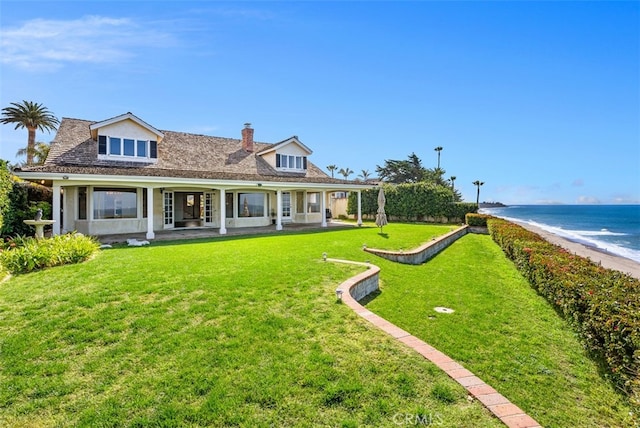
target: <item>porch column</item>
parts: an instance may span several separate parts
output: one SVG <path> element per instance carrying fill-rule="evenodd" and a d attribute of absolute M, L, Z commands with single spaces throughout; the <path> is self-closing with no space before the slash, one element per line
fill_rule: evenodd
<path fill-rule="evenodd" d="M 360 226 L 362 225 L 362 221 L 361 204 L 361 192 L 362 191 L 358 190 L 357 195 L 357 225 Z"/>
<path fill-rule="evenodd" d="M 283 229 L 282 222 L 282 192 L 281 190 L 277 190 L 276 207 L 276 230 L 280 231 L 281 230 Z"/>
<path fill-rule="evenodd" d="M 322 221 L 321 222 L 321 227 L 327 227 L 326 210 L 326 191 L 322 191 L 321 194 L 321 204 L 320 202 L 321 217 Z"/>
<path fill-rule="evenodd" d="M 154 188 L 150 187 L 147 187 L 147 226 L 146 239 L 155 239 L 154 226 Z"/>
<path fill-rule="evenodd" d="M 225 189 L 220 189 L 220 223 L 220 227 L 219 234 L 223 235 L 227 233 L 226 224 L 226 193 Z"/>
<path fill-rule="evenodd" d="M 53 193 L 52 202 L 52 220 L 56 221 L 52 225 L 52 231 L 53 235 L 60 235 L 61 225 L 61 186 L 54 184 L 52 189 Z"/>

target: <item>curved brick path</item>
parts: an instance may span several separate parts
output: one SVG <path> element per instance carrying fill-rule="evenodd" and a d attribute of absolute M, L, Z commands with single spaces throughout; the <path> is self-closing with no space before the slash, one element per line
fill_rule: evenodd
<path fill-rule="evenodd" d="M 343 302 L 357 313 L 375 326 L 417 352 L 440 368 L 461 385 L 507 426 L 511 428 L 527 428 L 542 427 L 539 423 L 478 377 L 451 358 L 423 341 L 363 307 L 353 298 L 352 294 L 359 284 L 378 276 L 380 269 L 374 265 L 343 260 L 333 259 L 326 259 L 328 261 L 364 265 L 369 269 L 343 282 L 337 289 L 343 291 L 342 298 Z"/>

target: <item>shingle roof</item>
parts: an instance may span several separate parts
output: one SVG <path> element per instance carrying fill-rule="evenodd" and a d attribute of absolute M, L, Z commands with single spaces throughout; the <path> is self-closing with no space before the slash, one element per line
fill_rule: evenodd
<path fill-rule="evenodd" d="M 308 161 L 306 173 L 295 173 L 278 171 L 256 154 L 274 144 L 254 142 L 254 152 L 248 153 L 242 149 L 242 140 L 162 130 L 165 136 L 161 143 L 158 143 L 158 158 L 156 163 L 129 162 L 106 160 L 98 160 L 97 149 L 97 141 L 91 138 L 90 125 L 98 122 L 68 118 L 63 118 L 44 165 L 23 168 L 23 171 L 112 175 L 241 180 L 261 180 L 278 182 L 345 183 L 344 180 L 333 179 L 312 163 Z"/>

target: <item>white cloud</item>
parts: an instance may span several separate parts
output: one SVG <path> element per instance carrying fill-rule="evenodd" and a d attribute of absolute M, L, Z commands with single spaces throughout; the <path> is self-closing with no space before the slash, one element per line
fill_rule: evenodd
<path fill-rule="evenodd" d="M 584 180 L 580 178 L 577 178 L 579 179 L 575 179 L 572 183 L 572 186 L 576 187 L 580 187 L 584 186 Z"/>
<path fill-rule="evenodd" d="M 640 199 L 634 199 L 633 197 L 625 196 L 615 196 L 612 201 L 613 203 L 618 204 L 640 204 Z"/>
<path fill-rule="evenodd" d="M 598 198 L 591 196 L 579 196 L 577 200 L 577 203 L 582 204 L 600 204 L 600 200 Z"/>
<path fill-rule="evenodd" d="M 79 19 L 65 20 L 36 19 L 28 21 L 17 27 L 7 27 L 0 29 L 0 54 L 3 64 L 34 71 L 57 69 L 72 63 L 118 63 L 134 57 L 138 48 L 156 48 L 174 44 L 172 35 L 153 29 L 153 24 L 137 21 L 127 18 L 115 18 L 96 16 L 86 16 Z"/>

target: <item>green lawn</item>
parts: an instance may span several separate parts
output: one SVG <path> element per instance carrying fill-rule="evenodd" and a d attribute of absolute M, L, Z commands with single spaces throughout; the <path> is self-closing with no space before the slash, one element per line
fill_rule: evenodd
<path fill-rule="evenodd" d="M 367 304 L 367 308 L 434 346 L 458 361 L 527 412 L 545 427 L 616 427 L 631 426 L 630 407 L 598 374 L 595 364 L 586 356 L 577 338 L 546 301 L 535 293 L 489 236 L 467 235 L 423 265 L 391 270 L 384 266 L 382 272 L 383 284 L 381 293 Z M 454 314 L 441 314 L 434 311 L 436 305 L 455 309 Z"/>
<path fill-rule="evenodd" d="M 339 283 L 357 271 L 355 267 L 323 262 L 321 253 L 364 261 L 372 256 L 361 251 L 362 243 L 374 246 L 378 241 L 403 246 L 407 243 L 396 237 L 422 234 L 426 240 L 451 228 L 398 225 L 385 228 L 390 235 L 382 238 L 375 227 L 312 233 L 230 238 L 188 242 L 156 243 L 148 247 L 107 249 L 91 261 L 15 277 L 0 285 L 0 426 L 194 426 L 396 426 L 397 421 L 434 421 L 446 426 L 497 427 L 501 424 L 477 403 L 468 403 L 465 391 L 421 357 L 377 331 L 335 299 L 334 290 Z"/>
<path fill-rule="evenodd" d="M 546 426 L 624 426 L 628 408 L 601 378 L 561 319 L 528 286 L 487 236 L 467 236 L 421 267 L 395 264 L 361 251 L 363 246 L 392 249 L 409 248 L 451 230 L 451 226 L 435 226 L 392 224 L 383 229 L 368 227 L 311 233 L 211 239 L 206 241 L 155 243 L 148 247 L 108 249 L 89 262 L 14 277 L 0 285 L 0 426 L 398 426 L 398 422 L 426 422 L 449 427 L 496 427 L 502 425 L 476 402 L 468 403 L 465 390 L 420 356 L 379 332 L 335 299 L 334 288 L 360 268 L 321 261 L 323 251 L 330 257 L 372 262 L 381 266 L 382 293 L 367 306 L 457 359 Z M 432 306 L 448 306 L 457 310 L 453 315 L 437 315 Z"/>

